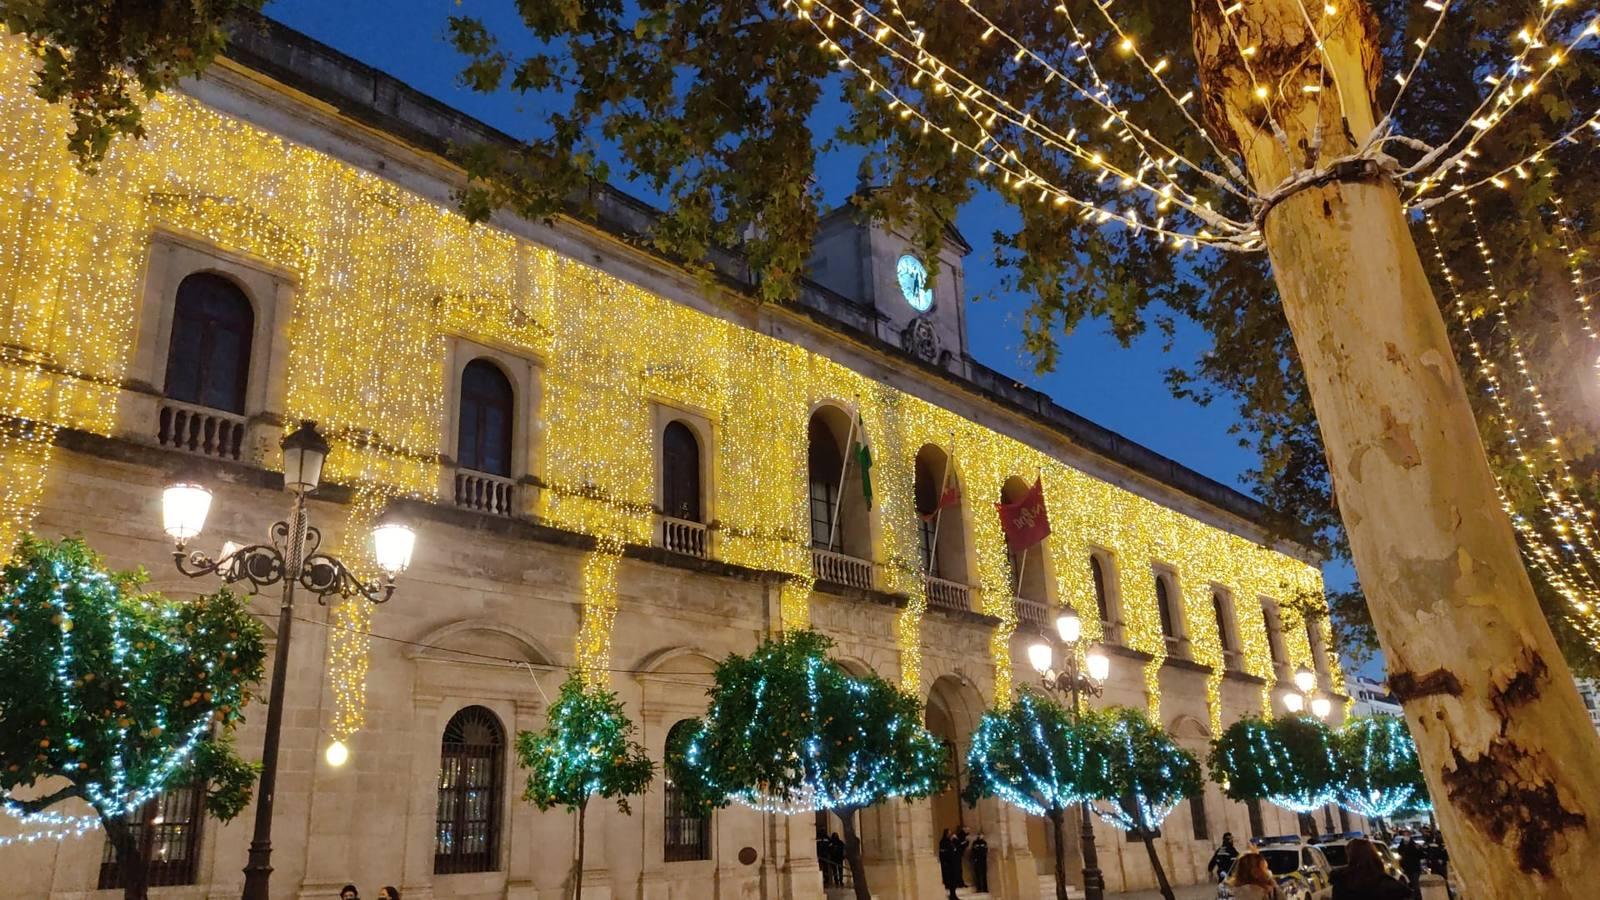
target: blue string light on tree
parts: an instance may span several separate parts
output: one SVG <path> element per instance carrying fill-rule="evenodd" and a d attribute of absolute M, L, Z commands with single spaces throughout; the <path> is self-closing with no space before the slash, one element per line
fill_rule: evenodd
<path fill-rule="evenodd" d="M 1431 807 L 1414 743 L 1403 719 L 1388 715 L 1351 717 L 1337 733 L 1336 748 L 1343 779 L 1338 792 L 1338 802 L 1347 809 L 1370 819 L 1388 819 L 1403 809 Z"/>
<path fill-rule="evenodd" d="M 668 750 L 668 770 L 691 804 L 713 809 L 735 802 L 766 812 L 788 814 L 827 810 L 837 814 L 846 843 L 846 854 L 860 885 L 865 877 L 856 830 L 857 812 L 891 797 L 926 797 L 942 789 L 947 779 L 944 745 L 923 726 L 921 701 L 874 675 L 854 678 L 826 655 L 832 641 L 814 631 L 796 630 L 765 642 L 748 656 L 732 655 L 717 666 L 708 714 L 685 731 Z"/>
<path fill-rule="evenodd" d="M 1246 717 L 1230 725 L 1213 743 L 1210 759 L 1211 773 L 1231 799 L 1244 801 L 1264 799 L 1297 813 L 1308 813 L 1335 801 L 1342 782 L 1335 757 L 1333 735 L 1325 723 L 1306 717 L 1265 718 Z"/>
<path fill-rule="evenodd" d="M 0 719 L 9 726 L 0 735 L 0 809 L 28 829 L 0 839 L 0 844 L 64 838 L 104 826 L 121 858 L 137 859 L 137 847 L 126 820 L 175 779 L 207 785 L 207 811 L 222 820 L 233 816 L 247 804 L 256 772 L 233 752 L 230 737 L 253 683 L 260 679 L 264 652 L 261 629 L 238 598 L 225 592 L 181 603 L 141 591 L 141 575 L 105 572 L 98 557 L 79 539 L 52 543 L 25 538 L 0 579 Z M 88 804 L 94 815 L 67 814 L 52 808 L 72 798 Z M 16 795 L 48 779 L 57 787 L 25 800 Z"/>

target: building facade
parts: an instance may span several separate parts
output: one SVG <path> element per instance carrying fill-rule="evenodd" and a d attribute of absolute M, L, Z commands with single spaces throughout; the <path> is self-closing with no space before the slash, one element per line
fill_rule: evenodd
<path fill-rule="evenodd" d="M 32 96 L 29 57 L 17 40 L 0 41 L 0 107 L 8 164 L 0 174 L 0 304 L 4 312 L 1 536 L 81 534 L 116 567 L 147 566 L 155 589 L 180 596 L 209 588 L 172 571 L 159 513 L 161 487 L 175 478 L 205 483 L 216 493 L 204 544 L 254 541 L 286 510 L 276 443 L 296 421 L 317 420 L 335 446 L 310 510 L 328 548 L 359 557 L 368 524 L 387 506 L 409 515 L 419 531 L 416 559 L 390 604 L 302 604 L 292 648 L 274 835 L 274 897 L 330 898 L 343 884 L 396 885 L 409 898 L 565 898 L 574 838 L 572 817 L 524 804 L 512 747 L 517 731 L 535 729 L 569 668 L 601 673 L 625 701 L 657 761 L 675 724 L 703 712 L 714 662 L 784 628 L 811 626 L 832 637 L 847 668 L 880 673 L 926 699 L 928 724 L 961 760 L 981 712 L 1030 678 L 1024 648 L 1069 603 L 1114 660 L 1103 702 L 1144 708 L 1196 753 L 1227 722 L 1272 708 L 1278 684 L 1303 664 L 1337 697 L 1345 688 L 1329 646 L 1315 557 L 1273 538 L 1256 503 L 1071 414 L 986 368 L 966 353 L 959 234 L 925 262 L 898 236 L 847 211 L 826 218 L 809 279 L 795 304 L 756 304 L 736 255 L 716 256 L 716 286 L 644 250 L 651 210 L 599 186 L 589 215 L 471 225 L 454 212 L 448 146 L 503 137 L 328 48 L 265 21 L 239 31 L 225 63 L 149 108 L 147 139 L 117 146 L 96 176 L 77 171 L 64 151 L 65 115 Z M 827 820 L 733 808 L 695 817 L 663 778 L 631 810 L 591 810 L 585 898 L 822 898 L 814 834 Z M 960 825 L 988 836 L 993 896 L 1032 899 L 1050 881 L 1051 853 L 1044 823 L 991 800 L 964 808 L 951 792 L 924 802 L 890 802 L 863 814 L 864 851 L 878 897 L 934 897 L 940 829 Z M 227 825 L 202 819 L 194 790 L 172 785 L 148 817 L 158 897 L 234 896 L 248 843 L 249 813 Z M 1291 813 L 1227 802 L 1212 783 L 1165 822 L 1158 849 L 1175 884 L 1197 882 L 1220 835 L 1296 831 Z M 116 889 L 102 839 L 0 846 L 6 897 L 78 898 Z M 991 504 L 1020 497 L 1038 479 L 1047 499 L 1052 535 L 1018 557 L 1008 554 Z M 1113 890 L 1153 885 L 1144 848 L 1099 825 L 1100 860 Z M 262 712 L 255 707 L 238 740 L 246 754 L 260 748 Z M 350 747 L 349 763 L 332 767 L 321 752 L 336 737 Z M 252 600 L 269 625 L 277 598 Z M 864 480 L 857 444 L 873 459 Z"/>

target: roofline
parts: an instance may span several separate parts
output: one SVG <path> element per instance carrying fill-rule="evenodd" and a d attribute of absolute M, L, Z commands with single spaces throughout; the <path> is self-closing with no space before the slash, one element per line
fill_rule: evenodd
<path fill-rule="evenodd" d="M 1054 432 L 1089 453 L 1123 467 L 1259 529 L 1266 536 L 1256 540 L 1287 545 L 1308 561 L 1323 562 L 1327 557 L 1315 548 L 1311 530 L 1247 495 L 1063 407 L 1049 396 L 968 357 L 970 379 L 923 361 L 877 336 L 872 326 L 881 315 L 802 276 L 799 294 L 790 308 L 832 332 L 846 336 L 889 358 L 994 403 Z M 316 39 L 260 13 L 240 13 L 231 25 L 225 58 L 327 105 L 333 112 L 448 162 L 452 148 L 485 142 L 521 147 L 518 139 Z M 606 183 L 591 182 L 584 196 L 570 197 L 566 214 L 574 220 L 599 229 L 676 268 L 680 263 L 635 240 L 663 211 Z M 754 301 L 756 278 L 736 251 L 713 249 L 709 261 L 724 287 Z"/>

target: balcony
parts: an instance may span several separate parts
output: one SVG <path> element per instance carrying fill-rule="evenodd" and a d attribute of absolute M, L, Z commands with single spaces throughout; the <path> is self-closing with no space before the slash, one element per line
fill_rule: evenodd
<path fill-rule="evenodd" d="M 1019 624 L 1029 625 L 1043 629 L 1049 626 L 1048 604 L 1041 602 L 1014 596 L 1014 609 Z"/>
<path fill-rule="evenodd" d="M 663 548 L 671 552 L 699 558 L 706 558 L 708 554 L 708 530 L 706 525 L 698 522 L 661 515 L 659 539 Z"/>
<path fill-rule="evenodd" d="M 926 578 L 927 599 L 930 606 L 949 610 L 970 611 L 970 588 L 966 585 L 933 576 L 927 574 Z"/>
<path fill-rule="evenodd" d="M 813 573 L 816 579 L 865 590 L 872 589 L 872 566 L 870 562 L 854 557 L 818 548 L 812 548 Z"/>
<path fill-rule="evenodd" d="M 164 399 L 159 406 L 157 439 L 161 446 L 181 450 L 203 456 L 234 461 L 240 460 L 246 432 L 245 418 L 239 415 Z"/>
<path fill-rule="evenodd" d="M 497 516 L 512 517 L 515 513 L 514 501 L 515 483 L 511 478 L 460 468 L 455 475 L 454 500 L 458 507 Z"/>

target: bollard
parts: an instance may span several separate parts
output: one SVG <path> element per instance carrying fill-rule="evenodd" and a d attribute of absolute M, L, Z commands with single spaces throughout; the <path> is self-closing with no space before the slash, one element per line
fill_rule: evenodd
<path fill-rule="evenodd" d="M 1424 873 L 1419 876 L 1420 891 L 1422 900 L 1450 900 L 1445 879 L 1438 874 L 1430 873 Z"/>

